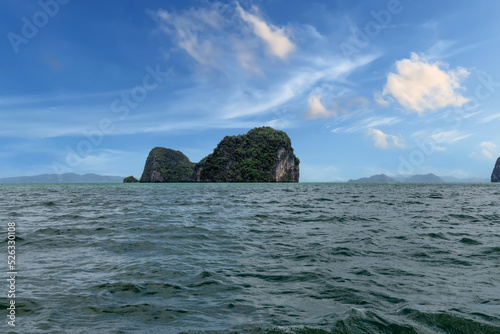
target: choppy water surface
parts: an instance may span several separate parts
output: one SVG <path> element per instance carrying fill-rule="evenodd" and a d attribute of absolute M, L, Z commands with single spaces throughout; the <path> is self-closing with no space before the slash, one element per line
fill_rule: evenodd
<path fill-rule="evenodd" d="M 7 223 L 14 220 L 17 225 L 17 333 L 422 333 L 500 333 L 500 187 L 493 185 L 451 185 L 255 184 L 118 184 L 114 185 L 0 185 L 0 219 L 5 260 L 7 253 Z M 2 292 L 0 307 L 5 310 L 10 300 Z M 8 332 L 7 324 L 0 321 L 0 332 Z M 6 279 L 7 264 L 0 267 Z M 4 279 L 4 292 L 9 289 Z"/>

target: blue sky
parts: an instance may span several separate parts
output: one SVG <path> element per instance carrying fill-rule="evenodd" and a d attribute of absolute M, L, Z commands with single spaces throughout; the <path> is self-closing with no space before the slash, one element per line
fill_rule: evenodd
<path fill-rule="evenodd" d="M 500 151 L 500 75 L 499 1 L 343 1 L 255 0 L 225 1 L 54 0 L 26 1 L 4 0 L 1 5 L 0 33 L 3 37 L 0 46 L 0 177 L 69 172 L 140 177 L 149 151 L 156 145 L 181 150 L 195 163 L 209 154 L 224 136 L 246 133 L 251 128 L 265 125 L 287 131 L 300 162 L 301 181 L 336 181 L 382 173 L 390 175 L 423 173 L 488 178 Z"/>

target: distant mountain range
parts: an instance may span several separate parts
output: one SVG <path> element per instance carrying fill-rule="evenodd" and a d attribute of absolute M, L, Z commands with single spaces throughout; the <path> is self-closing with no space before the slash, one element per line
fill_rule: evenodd
<path fill-rule="evenodd" d="M 25 183 L 31 184 L 36 183 L 123 183 L 123 177 L 117 176 L 103 176 L 95 174 L 87 174 L 81 175 L 73 173 L 66 173 L 64 174 L 47 174 L 32 176 L 25 176 L 4 178 L 0 178 L 0 183 L 6 183 L 10 184 Z"/>
<path fill-rule="evenodd" d="M 4 178 L 0 178 L 0 184 L 17 184 L 24 183 L 28 184 L 55 183 L 123 183 L 124 177 L 118 176 L 104 176 L 92 173 L 81 175 L 73 173 L 67 173 L 63 174 L 47 174 L 32 176 L 25 176 Z M 461 179 L 449 176 L 439 177 L 434 174 L 420 175 L 415 175 L 408 177 L 402 177 L 398 176 L 394 177 L 390 177 L 384 174 L 379 174 L 366 178 L 362 178 L 354 180 L 349 180 L 348 183 L 428 183 L 489 183 L 490 179 L 472 178 L 467 178 Z"/>
<path fill-rule="evenodd" d="M 396 183 L 401 182 L 384 174 L 379 174 L 366 178 L 362 178 L 355 180 L 349 180 L 348 183 Z"/>
<path fill-rule="evenodd" d="M 454 183 L 489 183 L 491 182 L 490 179 L 484 178 L 484 179 L 476 177 L 462 179 L 451 176 L 447 176 L 445 177 L 441 177 L 445 182 Z"/>
<path fill-rule="evenodd" d="M 348 183 L 447 183 L 445 182 L 454 183 L 487 183 L 491 181 L 489 179 L 471 178 L 460 179 L 455 177 L 439 177 L 434 174 L 430 173 L 425 175 L 415 175 L 408 177 L 390 177 L 384 174 L 380 174 L 376 175 L 366 178 L 362 178 L 355 180 L 349 180 Z"/>

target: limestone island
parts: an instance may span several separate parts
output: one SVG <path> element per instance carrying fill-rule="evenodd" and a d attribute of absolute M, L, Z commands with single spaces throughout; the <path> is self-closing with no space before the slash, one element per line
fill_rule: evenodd
<path fill-rule="evenodd" d="M 491 177 L 491 182 L 495 183 L 500 182 L 500 158 L 498 158 L 494 167 Z"/>
<path fill-rule="evenodd" d="M 123 183 L 139 183 L 139 179 L 138 181 L 134 176 L 130 176 L 123 179 Z"/>
<path fill-rule="evenodd" d="M 140 183 L 193 182 L 299 182 L 299 160 L 294 154 L 290 139 L 286 133 L 269 127 L 252 128 L 246 135 L 227 136 L 219 143 L 212 153 L 197 163 L 193 163 L 182 152 L 162 147 L 156 147 L 152 149 L 146 161 L 144 170 L 140 179 Z"/>

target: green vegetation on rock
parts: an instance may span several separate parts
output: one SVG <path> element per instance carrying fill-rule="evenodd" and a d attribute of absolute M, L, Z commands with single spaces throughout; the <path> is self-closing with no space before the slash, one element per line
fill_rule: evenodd
<path fill-rule="evenodd" d="M 249 131 L 246 135 L 226 136 L 217 146 L 212 153 L 203 159 L 197 164 L 192 163 L 182 152 L 160 147 L 154 148 L 149 155 L 140 182 L 299 182 L 299 159 L 294 155 L 290 139 L 285 132 L 266 127 L 261 127 Z"/>
<path fill-rule="evenodd" d="M 195 166 L 195 180 L 198 175 L 198 181 L 205 182 L 298 182 L 299 173 L 298 168 L 300 161 L 293 153 L 290 139 L 285 132 L 266 127 L 261 127 L 249 131 L 246 135 L 226 136 L 218 145 L 211 154 Z"/>
<path fill-rule="evenodd" d="M 149 153 L 140 182 L 192 182 L 193 180 L 194 163 L 191 162 L 188 157 L 181 152 L 161 147 L 156 147 Z"/>
<path fill-rule="evenodd" d="M 139 179 L 138 181 L 134 176 L 128 176 L 130 177 L 126 177 L 123 181 L 123 183 L 139 183 Z"/>

